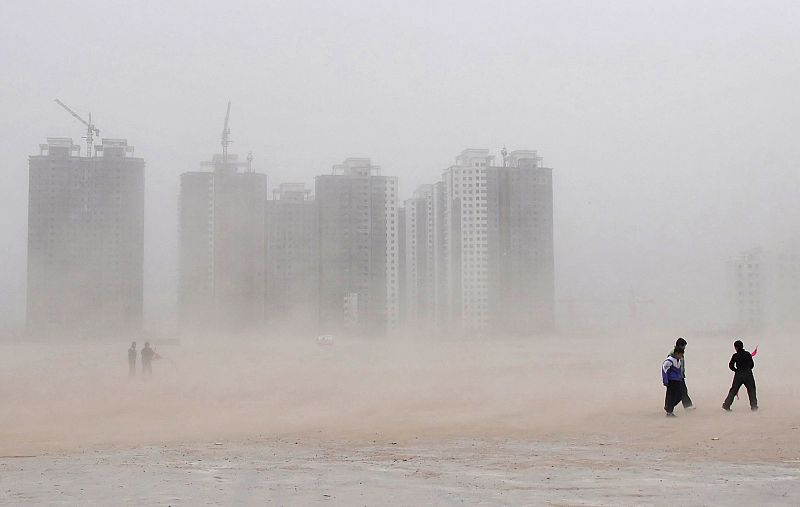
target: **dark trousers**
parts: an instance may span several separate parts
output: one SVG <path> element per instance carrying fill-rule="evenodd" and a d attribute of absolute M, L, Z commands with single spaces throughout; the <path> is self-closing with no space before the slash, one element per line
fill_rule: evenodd
<path fill-rule="evenodd" d="M 129 376 L 133 377 L 134 375 L 135 377 L 136 370 L 135 365 L 136 365 L 135 361 L 129 361 Z"/>
<path fill-rule="evenodd" d="M 749 399 L 751 409 L 758 408 L 756 393 L 756 385 L 752 371 L 746 371 L 748 372 L 735 373 L 732 385 L 726 398 L 723 404 L 724 407 L 729 408 L 732 404 L 742 384 L 746 387 Z"/>
<path fill-rule="evenodd" d="M 144 376 L 151 376 L 152 374 L 152 369 L 151 362 L 149 361 L 142 361 L 142 372 Z"/>
<path fill-rule="evenodd" d="M 681 402 L 683 394 L 683 382 L 671 380 L 666 387 L 665 405 L 664 408 L 667 413 L 672 413 L 675 406 Z"/>
<path fill-rule="evenodd" d="M 684 408 L 689 408 L 693 406 L 693 403 L 691 399 L 688 394 L 688 389 L 686 385 L 685 381 L 681 382 L 682 390 L 682 395 L 681 402 Z"/>

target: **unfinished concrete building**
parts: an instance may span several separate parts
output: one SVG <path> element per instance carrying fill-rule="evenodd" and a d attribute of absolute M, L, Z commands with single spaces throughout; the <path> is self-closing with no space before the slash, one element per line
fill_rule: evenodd
<path fill-rule="evenodd" d="M 80 149 L 68 138 L 47 138 L 47 144 L 40 145 L 40 154 L 29 159 L 28 261 L 27 324 L 29 333 L 35 337 L 108 337 L 134 336 L 141 331 L 143 307 L 144 195 L 144 160 L 133 156 L 133 148 L 124 139 L 104 139 L 95 149 L 95 157 L 80 156 Z"/>
<path fill-rule="evenodd" d="M 179 311 L 182 324 L 190 328 L 207 328 L 211 326 L 219 330 L 241 331 L 261 324 L 264 318 L 265 279 L 265 220 L 267 175 L 249 170 L 239 171 L 243 167 L 249 167 L 249 163 L 240 162 L 235 154 L 218 155 L 202 165 L 212 170 L 185 173 L 181 175 L 179 254 Z"/>

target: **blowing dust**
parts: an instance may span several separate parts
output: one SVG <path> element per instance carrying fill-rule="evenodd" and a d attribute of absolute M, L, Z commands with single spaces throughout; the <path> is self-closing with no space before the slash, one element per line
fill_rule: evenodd
<path fill-rule="evenodd" d="M 271 439 L 307 439 L 363 442 L 460 438 L 519 438 L 527 440 L 575 440 L 595 443 L 609 441 L 637 447 L 696 450 L 700 441 L 707 447 L 721 437 L 726 444 L 710 454 L 734 454 L 743 458 L 775 458 L 800 454 L 798 424 L 800 375 L 794 363 L 791 337 L 762 339 L 754 368 L 762 411 L 750 415 L 744 390 L 731 415 L 719 408 L 732 379 L 727 367 L 732 338 L 719 336 L 689 337 L 686 358 L 688 388 L 698 409 L 690 414 L 677 408 L 678 420 L 664 420 L 660 367 L 676 337 L 634 335 L 606 337 L 553 336 L 535 340 L 509 339 L 451 340 L 429 337 L 337 341 L 321 346 L 312 338 L 266 340 L 262 337 L 183 340 L 180 345 L 155 345 L 161 358 L 154 362 L 152 378 L 143 378 L 139 359 L 135 377 L 128 377 L 127 342 L 2 344 L 0 396 L 5 401 L 0 416 L 0 450 L 3 454 L 71 450 L 78 448 Z"/>

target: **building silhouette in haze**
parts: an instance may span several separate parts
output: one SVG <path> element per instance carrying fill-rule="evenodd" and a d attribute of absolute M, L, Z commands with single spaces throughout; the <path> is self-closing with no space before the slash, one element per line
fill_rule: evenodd
<path fill-rule="evenodd" d="M 202 165 L 210 170 L 188 172 L 181 175 L 179 223 L 179 278 L 178 297 L 180 321 L 188 328 L 212 328 L 221 331 L 241 331 L 261 324 L 264 318 L 265 284 L 266 211 L 267 179 L 265 174 L 241 169 L 250 166 L 249 162 L 240 162 L 235 154 L 227 155 L 227 160 L 219 154 Z"/>
<path fill-rule="evenodd" d="M 27 277 L 27 329 L 35 337 L 59 336 L 92 337 L 135 335 L 141 331 L 143 310 L 144 194 L 144 160 L 133 156 L 134 149 L 123 139 L 104 139 L 95 147 L 96 157 L 80 156 L 80 148 L 68 138 L 48 138 L 46 144 L 40 145 L 40 153 L 29 160 L 28 262 Z"/>
<path fill-rule="evenodd" d="M 348 158 L 341 164 L 334 166 L 332 174 L 317 176 L 315 183 L 315 198 L 317 203 L 319 236 L 319 305 L 320 325 L 326 330 L 349 328 L 371 334 L 381 334 L 396 327 L 399 313 L 399 257 L 398 244 L 400 232 L 398 225 L 397 177 L 380 175 L 380 168 L 371 164 L 369 158 Z"/>

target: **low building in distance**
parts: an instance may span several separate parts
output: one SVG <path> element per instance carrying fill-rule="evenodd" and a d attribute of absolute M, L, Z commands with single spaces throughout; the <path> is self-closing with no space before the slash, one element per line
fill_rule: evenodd
<path fill-rule="evenodd" d="M 738 333 L 781 332 L 795 332 L 800 330 L 800 255 L 800 247 L 796 244 L 789 244 L 770 250 L 755 248 L 743 252 L 728 260 L 728 274 L 731 315 L 730 319 L 732 331 Z"/>

